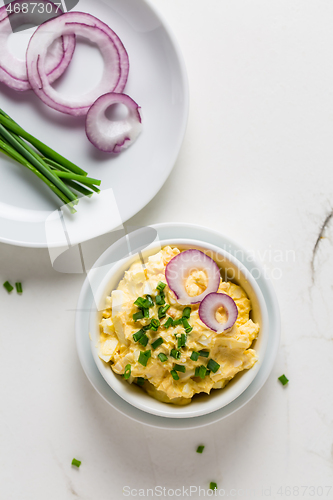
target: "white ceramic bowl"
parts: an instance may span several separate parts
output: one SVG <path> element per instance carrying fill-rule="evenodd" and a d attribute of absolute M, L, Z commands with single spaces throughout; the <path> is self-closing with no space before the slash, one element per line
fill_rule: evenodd
<path fill-rule="evenodd" d="M 171 418 L 185 418 L 201 416 L 223 408 L 243 393 L 255 378 L 259 370 L 265 354 L 268 336 L 268 316 L 264 298 L 254 278 L 240 261 L 227 252 L 213 245 L 195 240 L 185 239 L 179 239 L 156 241 L 140 252 L 144 259 L 158 251 L 166 245 L 174 245 L 181 249 L 196 248 L 208 252 L 220 267 L 222 276 L 227 277 L 244 288 L 252 303 L 252 319 L 260 324 L 260 332 L 258 338 L 253 344 L 259 359 L 252 369 L 239 373 L 225 388 L 218 390 L 213 390 L 210 395 L 202 394 L 195 396 L 191 404 L 181 407 L 160 402 L 151 397 L 135 384 L 131 385 L 120 376 L 115 374 L 110 367 L 99 358 L 99 324 L 101 317 L 101 312 L 105 307 L 105 297 L 110 294 L 112 290 L 116 289 L 125 272 L 139 257 L 138 252 L 122 259 L 123 252 L 122 248 L 128 244 L 126 238 L 122 238 L 108 250 L 104 254 L 104 262 L 108 262 L 107 255 L 108 251 L 112 252 L 112 257 L 109 264 L 91 270 L 88 276 L 95 300 L 90 315 L 90 331 L 92 355 L 100 373 L 111 388 L 122 398 L 134 407 L 155 415 Z M 114 263 L 118 248 L 120 260 Z"/>

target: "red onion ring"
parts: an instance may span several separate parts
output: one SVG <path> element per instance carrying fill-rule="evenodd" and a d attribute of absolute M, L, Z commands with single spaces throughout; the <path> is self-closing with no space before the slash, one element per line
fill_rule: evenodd
<path fill-rule="evenodd" d="M 0 8 L 0 81 L 4 83 L 9 87 L 18 91 L 23 91 L 31 89 L 27 73 L 26 62 L 15 57 L 9 50 L 7 44 L 8 37 L 13 33 L 12 26 L 13 21 L 17 27 L 26 24 L 37 24 L 40 19 L 40 15 L 37 9 L 32 12 L 25 13 L 21 12 L 17 13 L 14 12 L 15 5 L 27 4 L 26 0 L 17 0 L 10 4 L 12 12 L 7 12 L 8 4 Z M 75 37 L 71 35 L 64 37 L 58 38 L 50 48 L 46 60 L 45 69 L 48 80 L 52 83 L 63 74 L 71 60 L 75 49 Z M 38 2 L 52 7 L 50 14 L 61 16 L 62 12 L 58 7 L 48 0 L 38 0 Z"/>
<path fill-rule="evenodd" d="M 236 321 L 238 316 L 238 310 L 237 306 L 235 302 L 229 295 L 222 293 L 209 293 L 201 303 L 199 307 L 199 316 L 202 322 L 209 328 L 217 333 L 221 333 L 226 330 L 230 329 Z M 228 317 L 227 321 L 223 324 L 217 321 L 216 316 L 216 311 L 221 307 L 223 307 L 227 313 Z"/>
<path fill-rule="evenodd" d="M 220 272 L 219 268 L 215 262 L 203 252 L 196 249 L 191 249 L 180 253 L 170 260 L 166 267 L 165 275 L 169 288 L 173 291 L 176 296 L 178 303 L 184 305 L 200 303 L 207 295 L 218 290 L 220 282 Z M 185 281 L 193 270 L 203 270 L 207 273 L 209 281 L 206 289 L 202 294 L 192 297 L 187 294 L 185 287 Z"/>
<path fill-rule="evenodd" d="M 129 70 L 129 62 L 127 53 L 122 43 L 116 34 L 104 23 L 90 14 L 79 12 L 70 12 L 51 20 L 40 26 L 31 38 L 27 52 L 27 70 L 30 83 L 37 96 L 46 104 L 52 108 L 64 113 L 76 116 L 86 115 L 89 109 L 100 96 L 109 92 L 122 92 L 126 84 Z M 63 97 L 56 90 L 51 87 L 45 68 L 48 49 L 55 39 L 63 35 L 74 35 L 74 34 L 82 36 L 97 44 L 104 58 L 105 65 L 103 77 L 100 83 L 96 88 L 77 99 Z"/>
<path fill-rule="evenodd" d="M 125 94 L 114 93 L 110 93 L 99 97 L 89 110 L 87 114 L 86 123 L 86 133 L 88 138 L 93 145 L 100 150 L 106 152 L 120 153 L 122 150 L 127 148 L 136 140 L 142 129 L 142 121 L 140 113 L 140 108 L 135 101 Z M 125 119 L 117 121 L 112 121 L 107 118 L 105 114 L 106 110 L 113 104 L 124 104 L 128 110 L 128 115 Z"/>

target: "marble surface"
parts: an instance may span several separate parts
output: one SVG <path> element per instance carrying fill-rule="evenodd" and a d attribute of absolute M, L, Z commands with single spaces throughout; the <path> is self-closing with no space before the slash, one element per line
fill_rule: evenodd
<path fill-rule="evenodd" d="M 0 244 L 0 282 L 22 280 L 25 293 L 21 296 L 0 290 L 0 394 L 0 498 L 6 500 L 119 500 L 131 487 L 130 499 L 146 488 L 165 487 L 160 497 L 171 498 L 172 490 L 185 499 L 189 486 L 206 489 L 212 480 L 231 498 L 333 498 L 333 437 L 332 396 L 333 364 L 332 305 L 333 293 L 332 211 L 333 177 L 333 94 L 332 33 L 333 7 L 332 1 L 284 0 L 232 0 L 153 0 L 172 27 L 184 51 L 191 87 L 191 106 L 188 130 L 178 162 L 160 194 L 129 223 L 140 226 L 165 221 L 196 223 L 222 231 L 252 250 L 273 280 L 281 308 L 283 329 L 281 346 L 276 364 L 264 388 L 249 404 L 230 417 L 203 429 L 178 432 L 149 428 L 123 417 L 104 402 L 87 381 L 77 358 L 74 335 L 75 306 L 84 275 L 60 274 L 52 268 L 47 250 L 23 249 Z M 109 236 L 85 244 L 93 260 L 110 244 Z M 283 388 L 276 378 L 285 372 L 291 382 Z M 79 471 L 70 466 L 73 456 L 83 461 Z M 206 446 L 202 456 L 194 452 L 198 443 Z M 203 493 L 192 489 L 191 498 L 203 498 Z"/>

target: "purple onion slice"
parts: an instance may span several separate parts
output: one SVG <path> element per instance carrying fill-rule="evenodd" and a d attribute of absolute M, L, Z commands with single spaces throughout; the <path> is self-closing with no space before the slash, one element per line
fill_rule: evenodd
<path fill-rule="evenodd" d="M 140 113 L 140 107 L 127 94 L 112 93 L 108 93 L 97 99 L 88 112 L 86 120 L 86 133 L 88 138 L 93 145 L 100 150 L 106 152 L 118 153 L 130 146 L 136 140 L 142 129 L 142 121 Z M 113 104 L 121 104 L 125 105 L 128 111 L 128 116 L 122 120 L 112 121 L 107 118 L 105 112 Z"/>
<path fill-rule="evenodd" d="M 38 11 L 40 7 L 36 8 L 33 12 L 25 0 L 18 0 L 0 8 L 0 81 L 4 83 L 9 87 L 18 91 L 23 91 L 31 89 L 27 74 L 26 61 L 17 58 L 12 54 L 8 48 L 7 42 L 9 37 L 13 32 L 12 26 L 18 27 L 24 24 L 39 24 L 41 15 Z M 45 66 L 45 71 L 49 81 L 52 83 L 63 74 L 71 60 L 75 49 L 75 36 L 69 36 L 57 38 L 51 46 L 46 59 Z M 62 11 L 58 7 L 48 0 L 39 0 L 38 4 L 43 4 L 44 14 L 47 7 L 47 12 L 50 16 L 61 15 Z M 22 5 L 28 6 L 28 13 L 21 12 Z M 18 5 L 21 8 L 15 13 Z M 10 12 L 6 11 L 10 5 Z"/>
<path fill-rule="evenodd" d="M 217 333 L 221 333 L 226 330 L 230 329 L 236 321 L 238 316 L 238 310 L 237 306 L 235 302 L 229 295 L 222 293 L 209 293 L 204 299 L 201 303 L 199 307 L 199 316 L 202 322 L 209 328 Z M 216 313 L 220 306 L 224 308 L 227 314 L 227 321 L 224 323 L 220 323 L 216 318 Z"/>
<path fill-rule="evenodd" d="M 27 51 L 27 70 L 30 83 L 37 96 L 46 104 L 52 108 L 64 113 L 76 116 L 86 115 L 89 109 L 101 95 L 111 92 L 122 92 L 126 84 L 129 70 L 129 62 L 127 53 L 118 36 L 104 23 L 90 14 L 79 12 L 68 12 L 41 25 L 31 38 Z M 88 39 L 99 47 L 104 59 L 104 72 L 101 81 L 93 90 L 76 98 L 63 96 L 52 87 L 46 72 L 46 63 L 48 49 L 57 38 L 66 35 L 79 35 Z"/>
<path fill-rule="evenodd" d="M 202 251 L 195 249 L 191 249 L 180 253 L 176 256 L 167 264 L 165 274 L 169 288 L 173 291 L 176 296 L 178 303 L 184 305 L 200 303 L 207 295 L 218 290 L 220 282 L 220 270 L 216 263 Z M 185 284 L 186 280 L 192 272 L 197 270 L 201 270 L 205 271 L 208 277 L 208 285 L 205 291 L 199 295 L 192 297 L 190 297 L 186 291 Z"/>

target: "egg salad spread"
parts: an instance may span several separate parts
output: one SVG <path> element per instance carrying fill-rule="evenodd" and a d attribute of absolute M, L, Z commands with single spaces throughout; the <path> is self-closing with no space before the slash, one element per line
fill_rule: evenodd
<path fill-rule="evenodd" d="M 163 402 L 181 405 L 190 403 L 193 396 L 199 393 L 210 393 L 211 389 L 221 389 L 239 372 L 253 367 L 257 360 L 256 352 L 249 347 L 259 334 L 259 325 L 250 320 L 251 303 L 243 289 L 234 283 L 221 281 L 217 292 L 227 294 L 235 301 L 238 311 L 237 319 L 233 327 L 219 334 L 207 327 L 200 319 L 198 312 L 199 304 L 188 306 L 180 305 L 166 283 L 165 272 L 166 266 L 171 259 L 180 253 L 179 248 L 167 246 L 157 253 L 149 257 L 147 263 L 136 262 L 125 273 L 117 288 L 107 298 L 100 325 L 100 358 L 105 362 L 110 364 L 112 370 L 130 383 L 135 383 L 143 387 L 149 395 Z M 193 270 L 184 285 L 190 298 L 203 293 L 207 286 L 207 276 L 203 270 Z M 220 323 L 226 321 L 224 308 L 217 310 L 216 317 Z"/>

